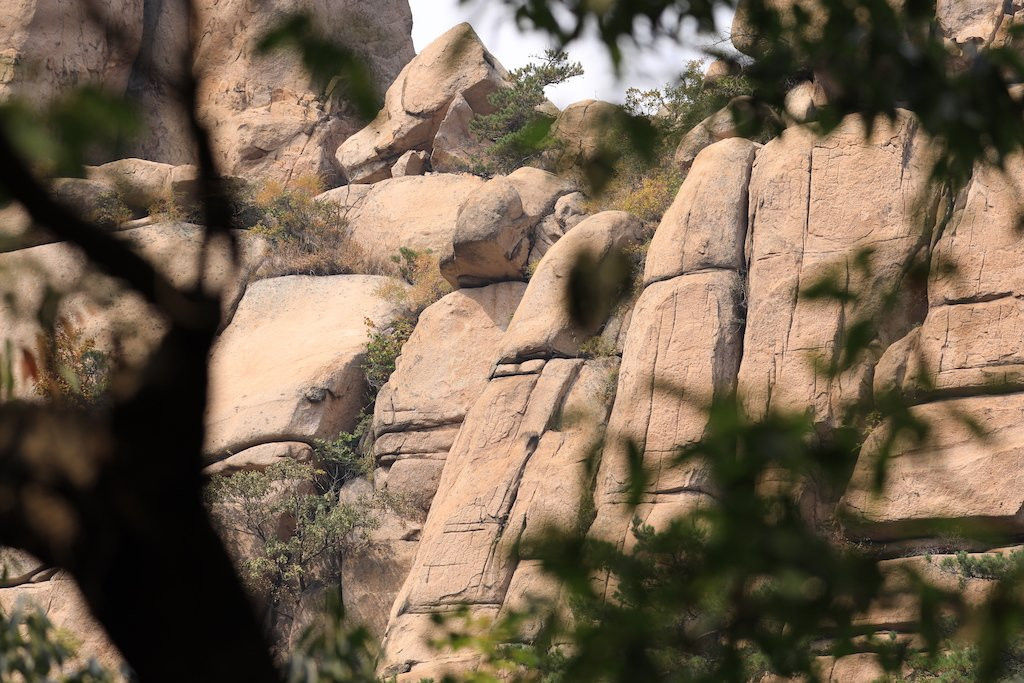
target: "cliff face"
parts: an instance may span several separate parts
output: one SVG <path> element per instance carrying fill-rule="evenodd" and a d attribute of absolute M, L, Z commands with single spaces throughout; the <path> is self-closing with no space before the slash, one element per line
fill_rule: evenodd
<path fill-rule="evenodd" d="M 412 60 L 406 3 L 317 3 L 313 12 L 342 36 L 360 39 L 380 84 L 392 83 L 378 118 L 358 132 L 348 115 L 327 109 L 290 59 L 252 57 L 251 40 L 292 4 L 279 0 L 271 13 L 256 17 L 244 2 L 212 2 L 199 12 L 197 71 L 205 77 L 201 101 L 225 169 L 237 175 L 286 180 L 308 171 L 353 182 L 316 198 L 345 218 L 349 237 L 372 262 L 385 264 L 400 247 L 430 252 L 454 290 L 424 309 L 373 409 L 367 439 L 373 458 L 372 475 L 348 483 L 344 492 L 395 495 L 410 504 L 385 513 L 365 545 L 343 557 L 339 578 L 348 612 L 385 639 L 383 670 L 409 682 L 473 664 L 473 655 L 434 652 L 426 643 L 436 628 L 430 616 L 466 603 L 475 615 L 497 616 L 535 596 L 557 598 L 557 591 L 530 557 L 514 562 L 507 551 L 550 525 L 577 525 L 586 503 L 588 534 L 628 548 L 633 543 L 627 506 L 625 438 L 635 442 L 653 476 L 635 514 L 655 528 L 682 512 L 715 502 L 715 486 L 699 463 L 680 470 L 665 466 L 674 450 L 703 438 L 707 418 L 689 397 L 708 400 L 738 392 L 754 417 L 772 410 L 808 412 L 822 438 L 837 427 L 843 406 L 897 389 L 939 427 L 927 445 L 899 450 L 881 496 L 871 495 L 872 453 L 885 435 L 885 423 L 869 433 L 847 489 L 814 514 L 850 513 L 850 534 L 886 548 L 925 547 L 914 523 L 938 519 L 991 520 L 1024 533 L 1024 430 L 1021 241 L 1015 231 L 1024 164 L 1014 161 L 1004 175 L 982 167 L 955 198 L 928 182 L 935 150 L 908 111 L 865 134 L 860 120 L 850 117 L 823 139 L 796 125 L 764 145 L 737 137 L 726 125 L 684 140 L 686 178 L 652 238 L 634 216 L 616 210 L 590 214 L 573 183 L 536 168 L 487 181 L 450 171 L 452 159 L 469 160 L 468 116 L 488 111 L 487 97 L 508 76 L 467 25 L 456 27 Z M 381 330 L 404 314 L 393 292 L 411 293 L 396 272 L 254 279 L 269 252 L 264 239 L 246 232 L 243 273 L 228 273 L 223 263 L 211 263 L 207 275 L 233 283 L 226 325 L 212 356 L 208 451 L 212 471 L 259 470 L 283 459 L 309 459 L 313 442 L 356 427 L 365 391 L 366 319 Z M 155 126 L 139 151 L 152 161 L 185 162 L 182 127 L 166 114 L 167 91 L 139 66 L 145 62 L 168 63 L 182 23 L 169 4 L 148 0 L 123 8 L 143 47 L 83 40 L 64 62 L 47 61 L 40 81 L 53 90 L 85 80 L 138 95 Z M 629 306 L 584 329 L 566 313 L 568 277 L 578 257 L 638 246 L 651 237 L 638 291 Z M 182 282 L 192 282 L 198 227 L 157 221 L 121 232 Z M 187 173 L 171 166 L 133 161 L 94 169 L 93 191 L 127 183 L 145 198 L 188 183 Z M 833 361 L 853 321 L 883 312 L 880 293 L 901 289 L 864 359 L 826 381 L 812 360 Z M 4 268 L 37 262 L 66 289 L 82 283 L 88 272 L 64 244 L 45 244 L 0 255 Z M 124 319 L 146 319 L 141 303 L 127 297 L 99 305 L 90 300 L 66 304 L 100 339 Z M 553 129 L 583 156 L 591 146 L 588 112 L 612 106 L 588 102 L 568 108 Z M 945 11 L 943 28 L 960 44 L 980 20 L 1003 26 L 1002 3 L 971 12 Z M 828 272 L 867 296 L 843 304 L 807 297 L 805 288 Z M 73 630 L 90 629 L 64 583 L 47 593 L 52 615 Z M 856 657 L 827 664 L 833 680 L 872 680 L 878 672 Z M 27 349 L 36 343 L 36 330 L 5 303 L 4 333 Z M 863 623 L 890 630 L 910 621 L 910 608 L 886 606 L 863 616 Z M 900 287 L 905 263 L 923 256 L 935 264 L 924 288 Z M 26 0 L 0 16 L 31 33 L 37 5 Z M 826 94 L 806 83 L 793 91 L 804 120 Z M 985 444 L 942 414 L 967 414 L 993 435 Z M 142 356 L 160 335 L 159 324 L 135 330 L 135 352 Z M 995 379 L 1012 391 L 997 398 L 975 395 Z M 586 461 L 596 447 L 602 450 L 596 480 L 588 479 Z M 27 38 L 13 47 L 20 65 L 30 60 Z M 7 88 L 26 82 L 20 71 L 8 71 Z M 858 268 L 857 255 L 871 252 L 873 269 Z M 892 568 L 924 561 L 913 557 L 887 561 Z M 22 286 L 28 310 L 40 291 Z M 933 373 L 923 385 L 912 381 L 924 367 Z M 661 389 L 666 383 L 682 389 L 684 398 Z"/>
<path fill-rule="evenodd" d="M 195 4 L 196 20 L 190 23 L 184 3 L 167 0 L 127 0 L 96 4 L 99 17 L 90 16 L 87 3 L 64 3 L 53 0 L 18 0 L 0 9 L 0 97 L 16 94 L 42 104 L 70 86 L 95 85 L 116 95 L 127 94 L 138 103 L 147 128 L 129 155 L 177 165 L 195 162 L 195 154 L 177 88 L 186 67 L 195 73 L 202 85 L 198 98 L 201 119 L 210 127 L 223 173 L 284 181 L 305 173 L 318 174 L 334 185 L 342 180 L 333 154 L 343 140 L 364 125 L 352 112 L 332 111 L 332 100 L 314 86 L 295 53 L 277 52 L 261 57 L 254 44 L 291 12 L 305 11 L 322 35 L 353 48 L 365 61 L 381 95 L 414 55 L 411 38 L 412 18 L 407 0 L 385 0 L 368 4 L 358 0 L 303 2 L 296 0 L 261 2 L 203 0 Z M 195 44 L 194 61 L 186 63 L 190 42 Z"/>

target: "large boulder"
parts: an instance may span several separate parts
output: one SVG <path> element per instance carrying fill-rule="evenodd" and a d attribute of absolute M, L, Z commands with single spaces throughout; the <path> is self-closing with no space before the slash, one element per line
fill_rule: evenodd
<path fill-rule="evenodd" d="M 43 104 L 68 89 L 87 85 L 98 86 L 116 95 L 124 94 L 142 40 L 143 0 L 116 0 L 98 5 L 100 23 L 91 17 L 87 3 L 69 3 L 58 0 L 9 0 L 0 5 L 0 101 L 12 97 L 23 98 L 34 104 Z"/>
<path fill-rule="evenodd" d="M 860 320 L 870 316 L 879 324 L 873 343 L 882 349 L 903 336 L 919 318 L 924 295 L 902 279 L 905 265 L 927 242 L 935 217 L 938 192 L 930 182 L 934 149 L 909 113 L 902 111 L 892 124 L 877 124 L 867 140 L 859 117 L 850 116 L 825 139 L 801 128 L 791 128 L 758 152 L 750 182 L 749 304 L 738 390 L 750 414 L 758 418 L 771 409 L 812 413 L 815 424 L 826 431 L 835 425 L 847 404 L 869 397 L 874 356 L 859 357 L 845 372 L 832 378 L 820 372 L 817 363 L 833 364 L 843 347 L 835 342 Z M 862 295 L 857 301 L 844 301 L 808 296 L 804 290 L 825 278 Z M 899 295 L 895 312 L 880 317 L 890 291 Z M 856 265 L 863 254 L 870 254 L 868 269 Z"/>
<path fill-rule="evenodd" d="M 399 156 L 412 149 L 431 152 L 431 144 L 454 100 L 461 96 L 474 113 L 485 114 L 494 111 L 487 98 L 504 82 L 507 73 L 483 45 L 470 25 L 465 23 L 456 26 L 431 43 L 405 67 L 386 93 L 384 107 L 369 125 L 345 141 L 337 151 L 337 160 L 350 183 L 370 183 L 390 177 L 390 170 Z"/>
<path fill-rule="evenodd" d="M 369 334 L 367 321 L 384 329 L 400 314 L 401 308 L 377 295 L 382 286 L 395 281 L 379 276 L 343 275 L 330 277 L 291 276 L 258 281 L 248 288 L 231 323 L 215 344 L 210 361 L 210 397 L 207 412 L 207 454 L 219 459 L 263 443 L 296 441 L 308 443 L 317 438 L 329 438 L 354 427 L 359 411 L 366 405 L 367 389 L 362 366 Z"/>
<path fill-rule="evenodd" d="M 274 0 L 262 3 L 256 13 L 246 0 L 204 0 L 196 4 L 196 23 L 191 29 L 197 38 L 195 66 L 202 89 L 198 96 L 201 119 L 209 125 L 221 170 L 234 175 L 286 181 L 306 173 L 321 175 L 334 185 L 341 179 L 333 154 L 341 142 L 363 124 L 356 115 L 340 107 L 331 94 L 312 87 L 309 75 L 295 50 L 260 54 L 253 45 L 295 11 L 307 11 L 317 32 L 349 47 L 364 60 L 379 91 L 383 92 L 414 55 L 411 38 L 412 16 L 407 0 L 382 0 L 371 5 L 355 0 L 304 2 L 297 0 Z M 147 117 L 149 134 L 138 143 L 137 154 L 153 160 L 177 164 L 194 162 L 194 150 L 187 132 L 187 122 L 176 105 L 172 84 L 179 70 L 190 24 L 179 3 L 160 3 L 146 23 L 146 62 L 162 67 L 151 73 L 141 72 L 129 92 L 139 100 Z"/>
<path fill-rule="evenodd" d="M 558 115 L 551 127 L 550 137 L 556 146 L 546 155 L 550 161 L 550 165 L 559 170 L 581 167 L 614 154 L 617 150 L 615 136 L 620 129 L 618 125 L 622 112 L 620 107 L 612 103 L 596 100 L 585 100 L 570 105 Z"/>
<path fill-rule="evenodd" d="M 87 177 L 93 180 L 106 182 L 115 188 L 120 198 L 128 208 L 138 212 L 146 213 L 161 201 L 169 197 L 171 190 L 171 182 L 175 169 L 173 165 L 133 158 L 114 161 L 95 167 L 87 167 Z"/>
<path fill-rule="evenodd" d="M 606 211 L 591 217 L 577 225 L 548 251 L 540 262 L 530 281 L 522 302 L 511 322 L 498 351 L 498 363 L 515 363 L 533 358 L 556 356 L 578 356 L 580 345 L 600 329 L 584 329 L 572 319 L 569 307 L 569 281 L 571 272 L 579 260 L 588 255 L 595 263 L 615 250 L 621 250 L 636 243 L 640 238 L 641 222 L 632 215 L 619 211 Z"/>
<path fill-rule="evenodd" d="M 643 280 L 645 285 L 704 268 L 718 268 L 738 271 L 743 267 L 747 220 L 747 188 L 757 145 L 745 139 L 735 138 L 716 143 L 701 152 L 655 233 L 648 251 Z"/>
<path fill-rule="evenodd" d="M 348 185 L 319 195 L 318 200 L 336 204 L 347 223 L 351 243 L 360 249 L 370 261 L 387 265 L 403 246 L 419 251 L 429 250 L 440 258 L 450 254 L 459 212 L 471 195 L 485 183 L 482 179 L 468 175 L 431 175 L 394 178 L 371 185 Z"/>
<path fill-rule="evenodd" d="M 533 229 L 542 218 L 554 210 L 556 199 L 572 191 L 572 185 L 552 174 L 535 168 L 524 167 L 505 177 L 494 178 L 476 191 L 466 202 L 460 211 L 454 234 L 452 254 L 441 262 L 441 274 L 455 287 L 479 286 L 491 282 L 523 278 L 532 245 Z"/>

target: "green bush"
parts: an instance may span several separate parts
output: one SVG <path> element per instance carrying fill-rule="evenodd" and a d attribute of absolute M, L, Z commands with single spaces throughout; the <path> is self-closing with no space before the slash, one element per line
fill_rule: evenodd
<path fill-rule="evenodd" d="M 392 270 L 388 264 L 375 262 L 356 244 L 349 237 L 348 225 L 335 204 L 315 200 L 323 187 L 316 176 L 301 176 L 289 187 L 273 181 L 267 183 L 251 197 L 257 219 L 252 231 L 268 239 L 273 246 L 266 260 L 261 265 L 256 277 L 266 278 L 287 275 L 329 275 L 355 273 L 388 274 Z"/>
<path fill-rule="evenodd" d="M 384 327 L 380 327 L 370 320 L 366 319 L 370 339 L 368 343 L 363 368 L 367 381 L 375 395 L 387 382 L 396 367 L 396 361 L 406 341 L 410 338 L 415 326 L 415 319 L 405 316 Z"/>
<path fill-rule="evenodd" d="M 559 84 L 583 74 L 583 66 L 577 62 L 569 62 L 567 53 L 556 50 L 547 50 L 542 56 L 536 57 L 534 62 L 510 72 L 507 85 L 498 89 L 488 99 L 497 111 L 488 115 L 478 115 L 471 123 L 471 132 L 491 143 L 475 171 L 487 175 L 508 173 L 525 165 L 551 146 L 548 134 L 555 118 L 537 109 L 547 101 L 544 94 L 545 87 Z"/>
<path fill-rule="evenodd" d="M 752 94 L 753 89 L 750 81 L 743 75 L 725 76 L 709 81 L 704 80 L 704 62 L 700 60 L 690 60 L 676 81 L 657 89 L 641 90 L 633 87 L 627 90 L 624 107 L 628 114 L 648 118 L 662 136 L 666 144 L 674 147 L 685 134 L 704 119 L 726 106 L 734 97 Z"/>
<path fill-rule="evenodd" d="M 367 533 L 378 525 L 378 508 L 374 500 L 362 500 L 355 504 L 339 503 L 340 485 L 346 481 L 315 465 L 287 459 L 264 469 L 214 477 L 207 486 L 207 499 L 237 561 L 242 578 L 253 594 L 266 600 L 268 619 L 273 625 L 281 608 L 298 600 L 321 570 L 327 576 L 336 575 L 337 563 L 343 553 L 365 542 Z"/>

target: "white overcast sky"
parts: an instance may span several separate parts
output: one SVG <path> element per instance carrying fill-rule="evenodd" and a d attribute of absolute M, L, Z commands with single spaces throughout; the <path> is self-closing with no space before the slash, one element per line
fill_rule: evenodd
<path fill-rule="evenodd" d="M 700 52 L 689 47 L 709 44 L 715 40 L 713 36 L 697 37 L 692 28 L 684 38 L 685 48 L 671 40 L 661 40 L 651 48 L 628 51 L 622 80 L 616 80 L 613 69 L 603 47 L 596 38 L 584 39 L 569 46 L 570 57 L 584 65 L 585 75 L 550 89 L 546 95 L 561 108 L 574 102 L 590 98 L 621 102 L 627 87 L 649 88 L 661 86 L 677 77 L 686 61 L 702 57 Z M 413 38 L 417 52 L 460 21 L 469 21 L 489 49 L 508 70 L 523 66 L 534 55 L 540 54 L 549 45 L 539 33 L 518 30 L 509 10 L 498 0 L 476 0 L 460 5 L 459 0 L 410 0 L 414 19 Z M 730 12 L 725 12 L 718 17 L 720 29 L 727 30 L 731 21 Z"/>

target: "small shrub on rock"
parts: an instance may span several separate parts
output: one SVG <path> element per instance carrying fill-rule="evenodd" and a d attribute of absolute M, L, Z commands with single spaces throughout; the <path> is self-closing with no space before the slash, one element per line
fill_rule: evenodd
<path fill-rule="evenodd" d="M 488 99 L 497 110 L 490 115 L 478 116 L 470 123 L 471 132 L 492 143 L 474 170 L 483 175 L 507 174 L 537 158 L 553 144 L 548 135 L 555 118 L 539 109 L 546 101 L 544 91 L 546 87 L 559 84 L 583 74 L 583 66 L 577 62 L 569 62 L 567 53 L 557 50 L 547 50 L 532 63 L 510 72 L 507 86 L 498 89 Z"/>
<path fill-rule="evenodd" d="M 370 337 L 367 346 L 366 356 L 363 365 L 363 369 L 368 383 L 375 395 L 387 382 L 391 375 L 395 371 L 396 361 L 401 352 L 404 345 L 411 335 L 415 326 L 415 319 L 410 317 L 402 317 L 385 327 L 380 327 L 367 318 L 366 323 Z"/>
<path fill-rule="evenodd" d="M 331 275 L 361 272 L 380 272 L 381 268 L 368 267 L 364 252 L 349 239 L 347 223 L 334 205 L 314 199 L 322 189 L 319 179 L 311 175 L 298 179 L 290 188 L 273 181 L 265 184 L 252 198 L 260 219 L 252 230 L 270 241 L 272 247 L 270 255 L 257 272 L 257 278 L 263 278 L 290 275 Z"/>

